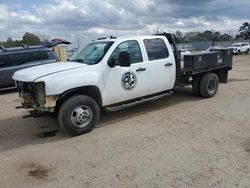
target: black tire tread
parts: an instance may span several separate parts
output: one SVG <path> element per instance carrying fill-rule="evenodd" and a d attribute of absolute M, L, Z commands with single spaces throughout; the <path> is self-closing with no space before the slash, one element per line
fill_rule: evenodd
<path fill-rule="evenodd" d="M 193 78 L 192 86 L 193 92 L 195 96 L 200 97 L 201 95 L 200 96 L 199 85 L 201 77 L 201 75 L 198 75 Z"/>
<path fill-rule="evenodd" d="M 71 97 L 66 100 L 62 105 L 59 111 L 58 118 L 60 126 L 65 132 L 71 135 L 76 136 L 90 132 L 95 126 L 99 119 L 100 115 L 100 109 L 96 101 L 90 97 L 89 96 L 81 95 L 77 95 L 72 97 Z M 64 117 L 63 116 L 65 111 L 66 111 L 70 104 L 77 102 L 78 101 L 89 101 L 93 104 L 96 111 L 96 117 L 93 121 L 91 126 L 86 129 L 85 129 L 82 131 L 77 131 L 77 132 L 72 129 L 68 128 L 63 121 Z"/>
<path fill-rule="evenodd" d="M 214 96 L 217 92 L 219 84 L 219 80 L 218 76 L 214 73 L 210 73 L 212 72 L 208 73 L 207 73 L 201 78 L 199 86 L 199 90 L 202 97 L 206 98 L 210 98 Z M 215 91 L 212 95 L 208 92 L 207 87 L 208 81 L 211 79 L 215 79 L 216 81 L 216 89 Z"/>

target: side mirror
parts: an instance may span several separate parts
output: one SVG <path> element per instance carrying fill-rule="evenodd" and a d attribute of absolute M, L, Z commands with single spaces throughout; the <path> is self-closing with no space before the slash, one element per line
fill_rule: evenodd
<path fill-rule="evenodd" d="M 119 55 L 119 63 L 121 67 L 130 67 L 131 63 L 130 54 L 128 52 L 124 51 L 122 52 L 120 52 Z"/>
<path fill-rule="evenodd" d="M 111 68 L 115 66 L 115 60 L 112 58 L 111 57 L 108 61 L 109 68 L 110 66 Z"/>

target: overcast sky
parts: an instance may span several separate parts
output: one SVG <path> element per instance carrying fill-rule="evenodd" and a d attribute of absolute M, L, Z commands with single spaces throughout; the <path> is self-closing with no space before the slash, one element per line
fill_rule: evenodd
<path fill-rule="evenodd" d="M 246 21 L 250 21 L 250 0 L 154 0 L 41 0 L 0 0 L 0 40 L 4 40 L 8 37 L 15 39 L 19 39 L 23 36 L 24 32 L 32 32 L 40 36 L 44 35 L 50 38 L 64 38 L 69 40 L 76 44 L 77 38 L 83 44 L 99 36 L 116 35 L 114 36 L 141 34 L 151 34 L 156 32 L 157 26 L 162 31 L 173 32 L 180 30 L 185 32 L 190 31 L 196 31 L 213 30 L 235 34 L 239 26 Z"/>

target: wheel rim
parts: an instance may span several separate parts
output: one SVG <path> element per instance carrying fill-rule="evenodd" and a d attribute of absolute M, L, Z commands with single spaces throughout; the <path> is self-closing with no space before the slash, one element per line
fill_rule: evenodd
<path fill-rule="evenodd" d="M 93 113 L 90 107 L 85 105 L 82 105 L 75 107 L 71 114 L 71 120 L 74 125 L 75 126 L 79 128 L 82 128 L 86 126 L 91 122 L 93 115 Z"/>
<path fill-rule="evenodd" d="M 208 88 L 207 88 L 210 93 L 213 93 L 215 91 L 216 87 L 216 82 L 213 78 L 212 80 L 210 80 L 208 84 Z"/>

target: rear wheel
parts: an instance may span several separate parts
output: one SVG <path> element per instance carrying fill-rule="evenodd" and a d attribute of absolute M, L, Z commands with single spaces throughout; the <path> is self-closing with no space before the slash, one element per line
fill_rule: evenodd
<path fill-rule="evenodd" d="M 240 55 L 241 53 L 240 49 L 239 51 L 238 49 L 237 55 Z"/>
<path fill-rule="evenodd" d="M 206 74 L 201 78 L 199 86 L 200 95 L 205 98 L 209 98 L 214 96 L 217 93 L 219 82 L 218 76 L 214 73 L 208 73 Z"/>
<path fill-rule="evenodd" d="M 65 131 L 74 136 L 84 134 L 89 132 L 94 128 L 98 121 L 100 116 L 100 109 L 98 105 L 95 100 L 87 96 L 82 95 L 78 95 L 70 98 L 64 102 L 59 111 L 59 113 L 58 117 L 61 128 Z"/>
<path fill-rule="evenodd" d="M 246 54 L 249 54 L 249 49 L 247 49 Z"/>

